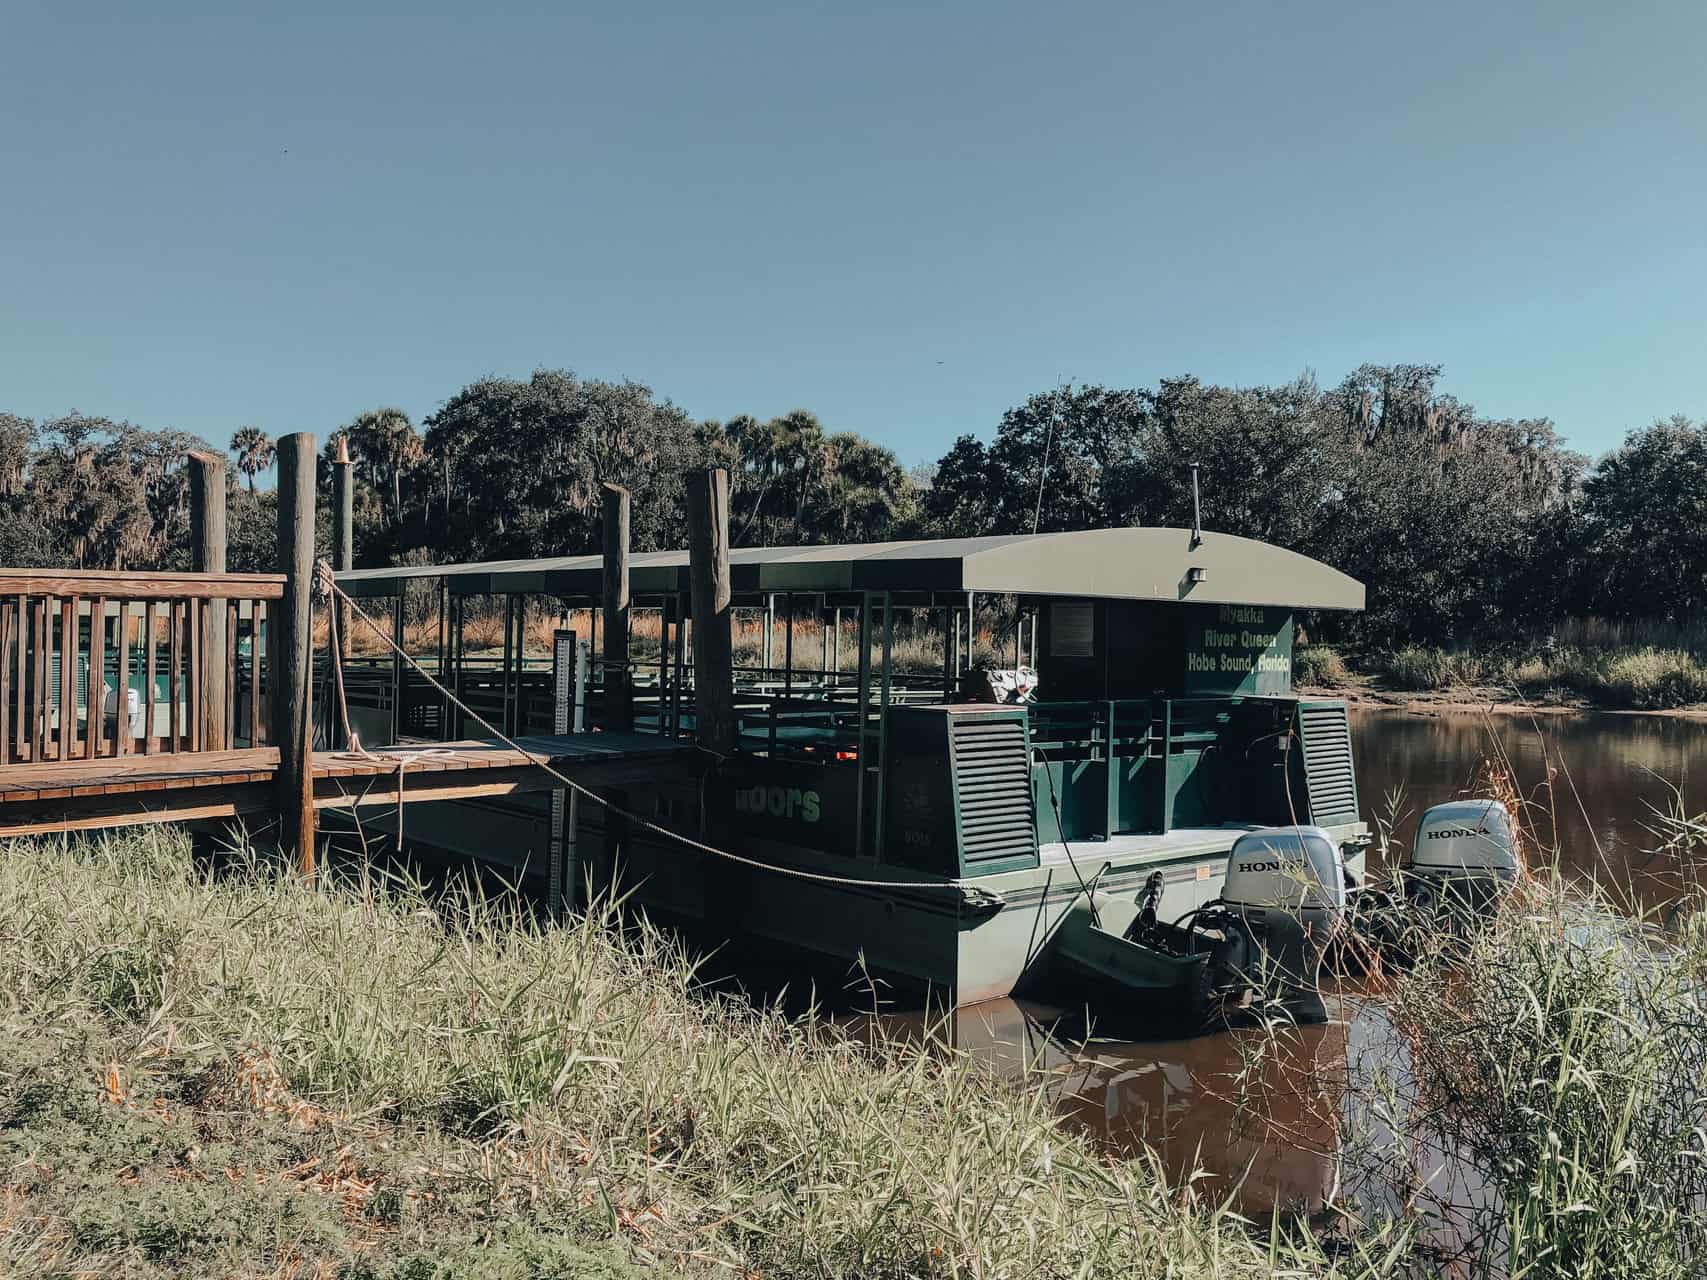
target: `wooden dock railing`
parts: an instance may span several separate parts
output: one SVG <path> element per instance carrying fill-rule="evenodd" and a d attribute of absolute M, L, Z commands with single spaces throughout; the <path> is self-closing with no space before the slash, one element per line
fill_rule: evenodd
<path fill-rule="evenodd" d="M 272 741 L 265 697 L 268 605 L 284 596 L 284 575 L 143 573 L 0 569 L 0 765 L 142 754 L 207 751 Z M 222 688 L 226 704 L 218 716 L 209 703 L 208 688 Z M 212 652 L 209 637 L 218 637 L 224 652 Z"/>

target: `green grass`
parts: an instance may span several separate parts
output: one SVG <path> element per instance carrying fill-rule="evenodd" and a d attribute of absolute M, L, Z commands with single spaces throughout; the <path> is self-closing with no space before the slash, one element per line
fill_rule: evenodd
<path fill-rule="evenodd" d="M 1247 1222 L 1161 1180 L 1158 1161 L 1108 1156 L 1056 1118 L 1053 1077 L 1015 1082 L 940 1044 L 850 1037 L 828 1025 L 701 994 L 681 951 L 645 928 L 618 933 L 604 917 L 546 930 L 499 902 L 431 900 L 407 888 L 305 888 L 258 865 L 214 880 L 192 866 L 185 838 L 166 829 L 98 841 L 10 845 L 0 867 L 0 1168 L 0 1273 L 56 1276 L 633 1277 L 1365 1277 L 1476 1276 L 1668 1278 L 1696 1274 L 1707 1247 L 1707 1180 L 1700 1139 L 1707 1070 L 1707 930 L 1691 915 L 1665 943 L 1544 875 L 1481 936 L 1437 948 L 1411 972 L 1389 980 L 1345 1073 L 1312 1084 L 1347 1092 L 1341 1160 L 1375 1170 L 1386 1196 L 1348 1185 L 1332 1236 L 1295 1222 Z M 1492 1191 L 1443 1235 L 1425 1223 L 1427 1170 L 1442 1151 Z M 1699 855 L 1707 826 L 1680 811 L 1655 816 L 1666 857 Z M 1249 1051 L 1284 1051 L 1285 1031 Z"/>
<path fill-rule="evenodd" d="M 545 931 L 494 903 L 435 904 L 409 891 L 308 890 L 263 869 L 211 881 L 192 867 L 184 838 L 164 830 L 96 842 L 13 844 L 0 864 L 0 988 L 5 992 L 0 1037 L 0 1272 L 49 1275 L 623 1276 L 679 1273 L 724 1276 L 1264 1276 L 1277 1259 L 1318 1272 L 1324 1257 L 1308 1239 L 1284 1245 L 1164 1186 L 1148 1163 L 1111 1160 L 1061 1128 L 1043 1091 L 1005 1085 L 972 1059 L 934 1046 L 857 1043 L 825 1026 L 698 995 L 682 954 L 650 931 L 619 937 L 603 919 Z"/>
<path fill-rule="evenodd" d="M 1701 1131 L 1707 1087 L 1707 1022 L 1702 1017 L 1703 933 L 1693 918 L 1672 956 L 1655 955 L 1652 940 L 1589 901 L 1543 893 L 1455 952 L 1453 965 L 1424 963 L 1399 982 L 1388 1006 L 1410 1070 L 1388 1113 L 1405 1117 L 1403 1140 L 1393 1150 L 1453 1151 L 1459 1164 L 1497 1193 L 1478 1206 L 1459 1204 L 1454 1232 L 1467 1274 L 1658 1279 L 1699 1275 L 1707 1249 L 1707 1168 L 1703 1168 Z M 1420 1184 L 1426 1162 L 1396 1166 L 1395 1184 Z"/>

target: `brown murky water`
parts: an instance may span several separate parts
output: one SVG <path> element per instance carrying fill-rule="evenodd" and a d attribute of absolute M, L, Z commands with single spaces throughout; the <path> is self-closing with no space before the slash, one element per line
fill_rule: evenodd
<path fill-rule="evenodd" d="M 1707 810 L 1707 721 L 1668 717 L 1603 714 L 1529 716 L 1358 710 L 1353 713 L 1354 756 L 1363 815 L 1372 826 L 1398 812 L 1397 846 L 1407 848 L 1419 814 L 1429 806 L 1468 792 L 1485 760 L 1505 760 L 1525 801 L 1524 821 L 1543 857 L 1556 847 L 1561 865 L 1576 877 L 1593 878 L 1631 907 L 1661 908 L 1678 893 L 1680 869 L 1652 853 L 1658 843 L 1651 829 L 1679 786 L 1689 814 Z"/>
<path fill-rule="evenodd" d="M 1434 1162 L 1427 1191 L 1397 1191 L 1383 1182 L 1379 1157 L 1347 1148 L 1353 1134 L 1380 1150 L 1379 1117 L 1367 1113 L 1367 1091 L 1348 1088 L 1349 1080 L 1397 1065 L 1381 1059 L 1392 1050 L 1379 1001 L 1348 987 L 1330 1000 L 1330 1024 L 1287 1031 L 1279 1038 L 1257 1029 L 1181 1041 L 1074 1045 L 1051 1034 L 1055 1010 L 1000 1000 L 962 1012 L 955 1029 L 957 1043 L 1016 1073 L 1028 1066 L 1050 1073 L 1064 1116 L 1119 1152 L 1153 1148 L 1176 1179 L 1196 1172 L 1208 1196 L 1237 1189 L 1236 1202 L 1247 1212 L 1314 1212 L 1350 1193 L 1364 1202 L 1410 1198 L 1413 1207 L 1434 1205 L 1449 1236 L 1451 1207 L 1486 1202 L 1488 1196 L 1445 1156 Z M 1527 825 L 1544 852 L 1554 848 L 1567 871 L 1614 888 L 1628 906 L 1651 912 L 1675 897 L 1683 872 L 1653 854 L 1655 810 L 1667 808 L 1671 785 L 1678 785 L 1691 815 L 1707 810 L 1707 721 L 1604 715 L 1493 718 L 1465 713 L 1429 715 L 1381 710 L 1354 714 L 1355 755 L 1365 819 L 1389 823 L 1395 848 L 1407 847 L 1420 813 L 1430 805 L 1471 792 L 1484 759 L 1505 759 L 1527 804 Z"/>

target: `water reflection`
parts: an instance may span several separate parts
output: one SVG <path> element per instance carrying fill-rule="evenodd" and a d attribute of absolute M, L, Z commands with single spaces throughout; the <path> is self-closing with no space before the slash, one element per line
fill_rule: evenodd
<path fill-rule="evenodd" d="M 1197 1174 L 1203 1194 L 1218 1201 L 1230 1195 L 1244 1211 L 1265 1213 L 1271 1208 L 1314 1216 L 1335 1197 L 1347 1064 L 1348 1025 L 1342 1015 L 1323 1025 L 1283 1028 L 1271 1034 L 1256 1028 L 1180 1041 L 1077 1043 L 1057 1036 L 1055 1009 L 999 999 L 962 1011 L 954 1024 L 954 1042 L 1016 1077 L 1028 1071 L 1047 1076 L 1065 1120 L 1122 1155 L 1152 1149 L 1175 1181 Z"/>
<path fill-rule="evenodd" d="M 1464 794 L 1473 786 L 1482 763 L 1493 756 L 1508 761 L 1526 805 L 1526 823 L 1544 849 L 1558 848 L 1562 865 L 1574 876 L 1593 879 L 1637 910 L 1662 906 L 1676 897 L 1686 876 L 1699 880 L 1698 872 L 1653 855 L 1655 810 L 1667 807 L 1671 785 L 1680 785 L 1691 814 L 1707 808 L 1707 722 L 1680 718 L 1602 714 L 1491 717 L 1465 712 L 1421 713 L 1382 709 L 1354 709 L 1352 719 L 1355 765 L 1364 818 L 1372 823 L 1390 816 L 1389 797 L 1402 793 L 1396 832 L 1398 848 L 1408 848 L 1419 814 L 1430 805 Z"/>
<path fill-rule="evenodd" d="M 1311 1216 L 1348 1206 L 1365 1215 L 1406 1214 L 1420 1222 L 1444 1269 L 1454 1250 L 1499 1221 L 1497 1197 L 1467 1164 L 1417 1133 L 1394 1133 L 1384 1084 L 1409 1078 L 1407 1043 L 1386 1020 L 1380 998 L 1348 984 L 1331 996 L 1329 1024 L 1271 1032 L 1257 1027 L 1183 1041 L 1086 1041 L 1052 1009 L 1005 999 L 962 1010 L 952 1024 L 953 1041 L 1009 1074 L 1044 1073 L 1067 1122 L 1121 1155 L 1151 1148 L 1174 1180 L 1196 1176 L 1202 1192 L 1258 1217 L 1276 1209 Z M 1481 764 L 1492 755 L 1507 760 L 1529 808 L 1527 825 L 1543 847 L 1557 846 L 1566 871 L 1614 889 L 1632 906 L 1652 909 L 1676 897 L 1684 870 L 1652 854 L 1654 811 L 1668 804 L 1668 783 L 1681 785 L 1690 813 L 1707 807 L 1707 722 L 1608 715 L 1524 718 L 1359 709 L 1353 720 L 1358 780 L 1366 820 L 1388 819 L 1387 794 L 1401 789 L 1395 847 L 1406 848 L 1426 807 L 1473 791 Z"/>

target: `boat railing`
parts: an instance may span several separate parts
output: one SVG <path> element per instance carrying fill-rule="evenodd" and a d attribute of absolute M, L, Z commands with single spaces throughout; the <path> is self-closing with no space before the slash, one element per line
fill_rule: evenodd
<path fill-rule="evenodd" d="M 1101 840 L 1117 834 L 1161 834 L 1180 826 L 1217 825 L 1224 822 L 1275 821 L 1283 818 L 1285 777 L 1272 768 L 1277 753 L 1251 751 L 1289 715 L 1287 702 L 1227 695 L 1104 701 L 1032 703 L 1029 716 L 1033 764 L 1033 791 L 1041 841 Z"/>

